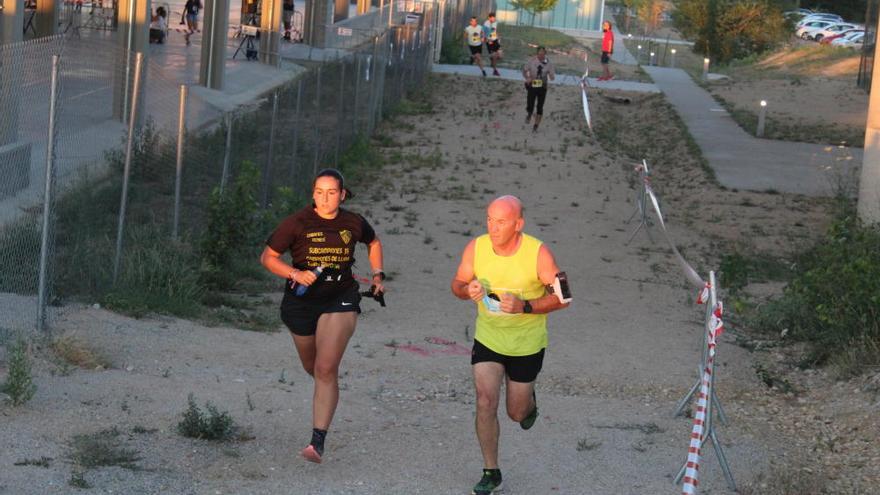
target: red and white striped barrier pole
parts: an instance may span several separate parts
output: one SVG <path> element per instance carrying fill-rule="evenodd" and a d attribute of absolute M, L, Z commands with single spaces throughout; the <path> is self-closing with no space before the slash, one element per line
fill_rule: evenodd
<path fill-rule="evenodd" d="M 717 299 L 714 272 L 710 272 L 710 281 L 698 296 L 698 303 L 707 305 L 707 315 L 705 324 L 704 359 L 701 359 L 702 371 L 696 408 L 686 462 L 675 478 L 675 483 L 683 482 L 682 495 L 696 495 L 699 482 L 699 470 L 703 445 L 710 438 L 730 489 L 736 491 L 736 486 L 721 445 L 713 427 L 713 405 L 718 404 L 714 391 L 715 363 L 717 339 L 724 331 L 722 302 Z"/>

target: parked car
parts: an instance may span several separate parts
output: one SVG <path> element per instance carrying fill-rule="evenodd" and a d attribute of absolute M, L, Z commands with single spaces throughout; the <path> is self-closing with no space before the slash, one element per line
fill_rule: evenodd
<path fill-rule="evenodd" d="M 833 41 L 830 45 L 857 49 L 859 49 L 863 46 L 865 33 L 866 32 L 862 31 L 851 34 L 853 35 L 843 37 Z"/>
<path fill-rule="evenodd" d="M 861 27 L 854 24 L 839 23 L 828 26 L 823 29 L 816 31 L 812 36 L 813 41 L 821 42 L 824 37 L 837 34 L 846 31 Z"/>
<path fill-rule="evenodd" d="M 840 32 L 836 34 L 823 37 L 820 42 L 822 44 L 831 44 L 835 40 L 857 33 L 861 32 L 863 33 L 865 29 L 857 27 L 857 28 L 852 29 Z"/>
<path fill-rule="evenodd" d="M 795 35 L 803 39 L 812 39 L 814 34 L 835 23 L 831 21 L 812 21 L 805 24 L 795 31 Z"/>
<path fill-rule="evenodd" d="M 844 22 L 843 18 L 838 15 L 834 14 L 813 14 L 806 16 L 797 23 L 798 28 L 802 26 L 807 23 L 817 21 L 830 21 L 836 23 L 840 23 Z"/>

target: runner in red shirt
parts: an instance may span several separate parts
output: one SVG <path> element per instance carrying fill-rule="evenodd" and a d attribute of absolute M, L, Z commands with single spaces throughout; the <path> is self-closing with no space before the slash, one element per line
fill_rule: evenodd
<path fill-rule="evenodd" d="M 611 22 L 609 21 L 603 21 L 603 33 L 601 63 L 603 70 L 603 76 L 598 77 L 598 80 L 603 81 L 610 80 L 614 78 L 610 71 L 609 67 L 610 57 L 613 53 L 614 39 Z"/>

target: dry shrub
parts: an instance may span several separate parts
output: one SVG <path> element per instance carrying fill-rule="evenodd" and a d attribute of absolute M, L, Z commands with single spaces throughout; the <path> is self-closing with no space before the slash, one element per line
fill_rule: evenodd
<path fill-rule="evenodd" d="M 53 340 L 51 347 L 56 356 L 68 363 L 86 369 L 111 368 L 111 363 L 108 358 L 98 351 L 90 347 L 88 343 L 72 333 L 66 333 Z"/>

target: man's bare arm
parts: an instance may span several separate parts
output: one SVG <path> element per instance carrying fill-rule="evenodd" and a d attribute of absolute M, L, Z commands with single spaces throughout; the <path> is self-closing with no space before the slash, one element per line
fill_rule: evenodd
<path fill-rule="evenodd" d="M 460 299 L 465 300 L 469 299 L 476 301 L 482 298 L 482 286 L 474 279 L 475 275 L 473 266 L 474 262 L 475 240 L 472 240 L 465 248 L 462 254 L 461 261 L 455 276 L 451 284 L 451 289 L 453 294 Z"/>

